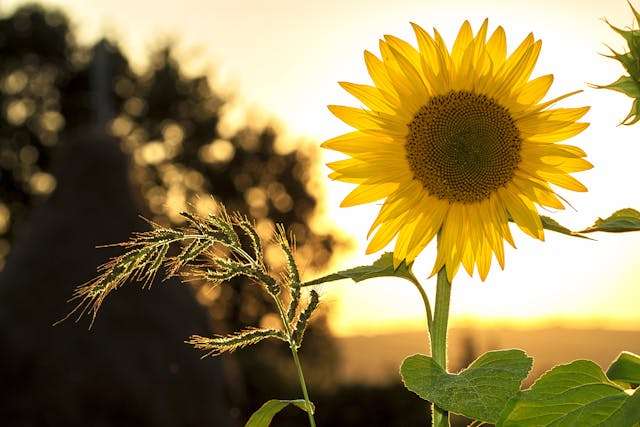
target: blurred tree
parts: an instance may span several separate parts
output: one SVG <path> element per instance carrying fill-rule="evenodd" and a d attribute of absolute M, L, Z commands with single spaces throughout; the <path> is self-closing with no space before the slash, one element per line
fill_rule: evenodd
<path fill-rule="evenodd" d="M 168 47 L 157 52 L 152 58 L 150 70 L 132 84 L 127 81 L 116 82 L 116 88 L 121 87 L 120 96 L 129 96 L 120 114 L 113 122 L 112 133 L 122 139 L 126 151 L 131 153 L 134 160 L 134 177 L 153 219 L 159 223 L 182 222 L 179 212 L 191 206 L 204 215 L 215 206 L 209 194 L 232 210 L 244 212 L 255 218 L 262 237 L 270 238 L 274 223 L 283 223 L 295 234 L 301 266 L 318 269 L 327 263 L 336 241 L 330 235 L 318 235 L 308 227 L 317 202 L 309 187 L 314 154 L 311 147 L 282 153 L 276 149 L 277 135 L 273 128 L 256 129 L 246 126 L 227 138 L 223 138 L 218 129 L 224 101 L 214 93 L 205 76 L 186 77 Z M 212 292 L 207 286 L 202 287 L 198 295 L 209 306 L 220 332 L 227 332 L 229 327 L 235 328 L 277 321 L 271 304 L 256 286 L 245 286 L 241 279 L 228 286 L 223 286 Z M 288 350 L 276 344 L 272 350 L 272 357 L 264 357 L 256 352 L 239 352 L 236 356 L 245 370 L 230 369 L 237 374 L 231 382 L 245 384 L 248 392 L 242 399 L 241 394 L 235 394 L 241 414 L 251 413 L 261 401 L 273 396 L 273 384 L 285 381 L 292 393 L 297 393 L 297 381 L 291 373 Z M 310 380 L 315 388 L 332 385 L 337 354 L 329 335 L 325 317 L 321 316 L 312 324 L 302 357 L 310 366 Z M 276 245 L 265 248 L 268 261 L 275 270 L 280 270 L 282 258 Z"/>
<path fill-rule="evenodd" d="M 195 330 L 211 332 L 208 316 L 188 288 L 167 285 L 143 300 L 133 288 L 122 291 L 122 302 L 106 309 L 92 334 L 72 324 L 53 328 L 52 323 L 70 309 L 66 303 L 74 286 L 89 277 L 105 255 L 94 250 L 97 241 L 122 240 L 140 224 L 128 176 L 128 162 L 115 139 L 104 131 L 105 125 L 120 103 L 112 94 L 110 77 L 117 72 L 128 73 L 127 62 L 104 42 L 87 52 L 72 47 L 68 25 L 62 16 L 31 5 L 0 21 L 3 41 L 0 53 L 6 60 L 1 74 L 4 120 L 0 121 L 2 163 L 2 201 L 13 221 L 5 221 L 13 249 L 0 280 L 0 382 L 4 391 L 0 406 L 0 419 L 5 426 L 66 425 L 72 426 L 103 425 L 171 426 L 226 425 L 226 412 L 220 363 L 203 364 L 181 341 Z M 180 314 L 170 318 L 165 314 L 171 310 Z"/>
<path fill-rule="evenodd" d="M 72 71 L 72 53 L 75 47 L 66 18 L 62 14 L 55 12 L 46 13 L 35 6 L 18 9 L 11 17 L 0 19 L 0 104 L 1 110 L 0 137 L 0 263 L 1 267 L 23 219 L 32 207 L 53 191 L 56 184 L 55 178 L 50 174 L 53 149 L 65 124 L 64 117 L 60 114 L 61 86 Z"/>
<path fill-rule="evenodd" d="M 190 206 L 202 213 L 214 207 L 208 193 L 232 209 L 243 211 L 255 217 L 262 235 L 268 236 L 275 221 L 284 223 L 297 237 L 299 257 L 313 267 L 325 265 L 336 242 L 331 236 L 317 234 L 308 225 L 317 205 L 309 183 L 313 153 L 299 150 L 278 151 L 277 132 L 272 128 L 255 129 L 248 126 L 225 138 L 217 130 L 225 100 L 214 93 L 205 76 L 189 77 L 183 74 L 169 47 L 154 54 L 147 70 L 139 74 L 132 72 L 126 59 L 115 46 L 103 45 L 109 51 L 108 96 L 116 115 L 107 128 L 114 140 L 86 128 L 86 124 L 95 122 L 98 107 L 92 98 L 94 51 L 77 45 L 64 14 L 29 5 L 0 20 L 0 107 L 0 259 L 4 259 L 10 247 L 20 242 L 33 253 L 46 256 L 47 250 L 56 250 L 52 244 L 33 241 L 33 228 L 25 226 L 26 218 L 41 222 L 61 199 L 84 206 L 90 198 L 116 191 L 114 185 L 103 185 L 103 193 L 89 194 L 98 179 L 109 182 L 108 174 L 119 174 L 119 169 L 95 168 L 90 180 L 91 168 L 72 174 L 69 158 L 77 165 L 116 155 L 97 151 L 88 141 L 97 139 L 106 145 L 118 140 L 123 151 L 129 155 L 132 190 L 139 203 L 136 208 L 127 195 L 120 199 L 119 209 L 127 215 L 136 210 L 162 223 L 179 221 L 178 213 Z M 265 343 L 258 352 L 240 353 L 227 359 L 227 376 L 233 407 L 231 413 L 238 421 L 270 397 L 298 393 L 285 348 Z M 198 300 L 210 307 L 216 332 L 273 321 L 273 309 L 255 287 L 236 283 L 212 291 L 194 284 Z M 107 243 L 124 239 L 122 231 L 134 227 L 127 219 L 117 231 L 106 226 L 101 232 L 89 233 L 92 218 L 79 219 L 77 214 L 68 216 L 67 226 L 86 235 L 83 243 L 66 249 L 80 251 L 63 259 L 76 261 L 58 268 L 75 271 L 75 275 L 44 279 L 48 287 L 58 287 L 68 296 L 71 286 L 92 276 L 89 270 L 108 254 L 94 250 L 89 256 L 85 245 Z M 324 318 L 319 318 L 310 329 L 302 356 L 315 389 L 333 384 L 333 365 L 338 357 Z M 9 260 L 6 273 L 0 273 L 0 288 L 13 290 L 0 293 L 1 327 L 6 328 L 28 313 L 6 305 L 27 300 L 8 296 L 35 290 L 25 284 L 5 285 L 18 269 L 27 269 L 24 259 L 31 259 L 22 251 Z M 109 305 L 139 310 L 147 304 L 162 307 L 162 316 L 184 327 L 185 319 L 201 322 L 178 307 L 163 307 L 162 301 L 176 296 L 163 287 L 156 300 L 147 295 L 133 305 L 118 300 L 123 297 L 140 298 L 133 286 L 115 296 Z M 52 301 L 50 296 L 28 308 L 44 317 L 60 315 L 51 310 L 63 301 Z M 267 248 L 267 255 L 276 270 L 280 267 L 272 249 Z M 40 214 L 32 212 L 55 190 L 53 201 L 41 206 Z M 106 312 L 102 321 L 108 324 L 117 315 Z M 134 326 L 148 334 L 142 318 Z M 89 333 L 80 328 L 83 335 L 99 334 L 100 318 L 95 332 Z M 111 332 L 103 333 L 103 339 L 116 339 Z M 21 364 L 22 377 L 30 365 Z M 18 389 L 28 393 L 28 382 Z M 46 334 L 49 329 L 37 330 L 37 335 Z M 71 187 L 83 190 L 70 195 Z M 14 340 L 26 339 L 11 333 Z M 36 305 L 50 305 L 44 311 Z M 63 324 L 65 331 L 75 326 Z M 74 283 L 59 283 L 62 278 Z M 50 323 L 32 325 L 42 328 Z M 100 219 L 109 219 L 104 211 Z M 132 354 L 140 348 L 132 346 Z M 199 362 L 214 365 L 214 361 Z"/>

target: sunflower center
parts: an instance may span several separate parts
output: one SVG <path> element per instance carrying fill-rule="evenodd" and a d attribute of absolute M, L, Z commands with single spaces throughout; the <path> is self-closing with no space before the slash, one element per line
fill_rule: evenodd
<path fill-rule="evenodd" d="M 520 159 L 521 138 L 517 127 L 508 110 L 487 96 L 466 91 L 453 91 L 445 95 L 435 96 L 419 110 L 409 125 L 406 147 L 407 159 L 415 177 L 421 181 L 430 194 L 452 202 L 473 203 L 487 199 L 492 192 L 505 185 L 512 179 Z"/>

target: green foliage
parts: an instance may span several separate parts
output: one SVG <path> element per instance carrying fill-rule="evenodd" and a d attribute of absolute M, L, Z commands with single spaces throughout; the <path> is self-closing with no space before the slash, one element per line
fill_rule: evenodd
<path fill-rule="evenodd" d="M 306 404 L 308 403 L 301 399 L 295 400 L 285 400 L 273 399 L 262 405 L 251 417 L 245 425 L 245 427 L 268 427 L 271 423 L 272 420 L 275 415 L 290 404 L 295 406 L 306 412 L 313 414 L 315 409 L 312 403 Z"/>
<path fill-rule="evenodd" d="M 542 222 L 543 228 L 549 230 L 574 237 L 590 239 L 583 234 L 598 232 L 620 233 L 625 232 L 640 231 L 640 212 L 631 208 L 624 208 L 615 212 L 605 219 L 599 218 L 589 227 L 579 231 L 574 231 L 560 224 L 552 218 L 545 216 L 540 217 Z"/>
<path fill-rule="evenodd" d="M 632 398 L 618 385 L 608 379 L 599 366 L 589 360 L 578 360 L 569 364 L 557 366 L 540 377 L 529 390 L 523 391 L 511 400 L 501 415 L 496 425 L 502 427 L 583 426 L 603 426 L 630 427 L 640 421 L 640 400 L 637 395 Z"/>
<path fill-rule="evenodd" d="M 303 286 L 311 286 L 333 281 L 347 279 L 351 279 L 355 282 L 358 282 L 373 278 L 382 277 L 398 277 L 411 281 L 415 283 L 416 279 L 411 270 L 411 266 L 403 262 L 396 268 L 394 268 L 393 261 L 393 254 L 389 252 L 383 254 L 375 261 L 371 265 L 361 266 L 345 270 L 325 276 L 303 283 Z"/>
<path fill-rule="evenodd" d="M 628 52 L 620 53 L 610 49 L 611 53 L 608 57 L 616 60 L 622 64 L 628 74 L 622 76 L 612 83 L 607 85 L 594 85 L 595 88 L 614 90 L 622 93 L 633 99 L 634 99 L 631 110 L 622 122 L 625 125 L 631 125 L 637 123 L 640 119 L 640 30 L 632 29 L 621 29 L 607 22 L 610 27 L 625 39 L 627 44 Z M 633 6 L 629 3 L 636 20 L 636 23 L 640 23 L 640 16 Z"/>
<path fill-rule="evenodd" d="M 618 357 L 609 367 L 606 374 L 609 379 L 619 382 L 636 385 L 640 384 L 640 355 L 624 351 Z"/>
<path fill-rule="evenodd" d="M 523 351 L 513 349 L 488 352 L 476 359 L 469 367 L 458 374 L 450 374 L 444 371 L 431 357 L 423 355 L 414 355 L 405 359 L 400 370 L 405 386 L 422 398 L 448 411 L 486 422 L 494 423 L 509 400 L 519 392 L 521 383 L 530 371 L 533 359 L 527 356 Z"/>
<path fill-rule="evenodd" d="M 575 232 L 566 227 L 561 225 L 557 221 L 552 218 L 545 216 L 540 216 L 541 221 L 544 229 L 556 232 L 574 237 L 578 237 L 582 238 L 589 239 L 589 237 L 581 235 L 579 232 Z"/>
<path fill-rule="evenodd" d="M 626 208 L 617 211 L 605 219 L 598 218 L 592 226 L 580 232 L 581 233 L 587 233 L 599 231 L 604 232 L 612 232 L 616 233 L 634 231 L 640 231 L 640 212 L 631 208 Z"/>

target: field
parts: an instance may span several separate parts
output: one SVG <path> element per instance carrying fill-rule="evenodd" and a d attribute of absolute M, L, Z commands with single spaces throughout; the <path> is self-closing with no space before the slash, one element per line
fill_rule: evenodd
<path fill-rule="evenodd" d="M 640 353 L 640 331 L 624 331 L 592 329 L 554 328 L 533 329 L 482 329 L 454 328 L 449 333 L 449 367 L 451 371 L 457 371 L 466 366 L 478 355 L 491 349 L 521 348 L 536 359 L 527 383 L 558 363 L 566 363 L 579 358 L 590 359 L 606 369 L 613 359 L 623 350 Z M 417 353 L 426 353 L 427 344 L 424 333 L 411 333 L 346 337 L 338 340 L 343 360 L 341 378 L 346 382 L 352 382 L 376 384 L 399 380 L 397 369 L 404 357 Z"/>

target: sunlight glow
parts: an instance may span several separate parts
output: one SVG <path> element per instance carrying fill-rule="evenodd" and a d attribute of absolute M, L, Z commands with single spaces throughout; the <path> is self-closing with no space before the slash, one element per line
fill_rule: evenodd
<path fill-rule="evenodd" d="M 618 26 L 632 25 L 632 16 L 625 2 L 536 0 L 527 2 L 459 0 L 444 2 L 417 0 L 393 2 L 364 0 L 350 1 L 301 2 L 293 0 L 239 2 L 184 0 L 180 3 L 116 0 L 81 2 L 70 0 L 45 1 L 70 11 L 85 42 L 93 40 L 104 31 L 119 38 L 132 57 L 149 49 L 160 34 L 174 34 L 185 58 L 195 71 L 217 64 L 212 79 L 220 86 L 237 94 L 243 108 L 265 110 L 284 122 L 289 135 L 309 137 L 319 141 L 349 130 L 327 111 L 326 104 L 359 105 L 338 87 L 337 81 L 369 82 L 361 55 L 365 48 L 377 53 L 377 38 L 390 33 L 412 41 L 410 20 L 429 28 L 436 24 L 449 43 L 463 20 L 469 18 L 475 30 L 484 18 L 489 16 L 491 29 L 503 24 L 508 35 L 510 50 L 531 31 L 544 42 L 535 75 L 555 73 L 555 81 L 549 97 L 577 89 L 586 90 L 562 105 L 592 105 L 586 119 L 592 126 L 569 143 L 585 148 L 595 168 L 578 176 L 590 192 L 567 195 L 575 209 L 551 214 L 568 226 L 583 227 L 621 207 L 640 207 L 638 159 L 640 155 L 640 125 L 633 127 L 616 126 L 626 115 L 632 101 L 619 94 L 587 88 L 585 83 L 609 83 L 623 73 L 620 65 L 599 55 L 606 52 L 605 44 L 622 49 L 623 41 L 600 19 L 605 16 Z M 640 328 L 640 261 L 640 235 L 597 235 L 594 243 L 548 233 L 546 242 L 537 242 L 516 231 L 517 250 L 507 250 L 507 267 L 504 273 L 495 265 L 486 283 L 459 273 L 454 284 L 452 323 L 528 325 L 546 323 L 628 328 Z M 343 335 L 423 328 L 424 318 L 420 300 L 411 285 L 398 280 L 376 280 L 364 285 L 332 284 L 321 288 L 326 306 L 333 307 L 332 325 L 336 334 Z M 375 215 L 376 207 L 337 208 L 352 186 L 324 180 L 328 197 L 324 204 L 329 218 L 357 242 L 352 251 L 339 257 L 335 267 L 344 268 L 373 261 L 378 255 L 364 256 L 366 233 Z M 425 278 L 434 258 L 433 244 L 416 261 L 417 276 Z M 213 146 L 211 152 L 203 153 L 214 161 L 229 148 Z M 425 288 L 432 295 L 436 280 L 425 281 Z M 339 158 L 331 153 L 324 153 L 324 162 Z M 24 2 L 10 0 L 4 11 Z M 160 154 L 149 149 L 147 161 Z"/>

